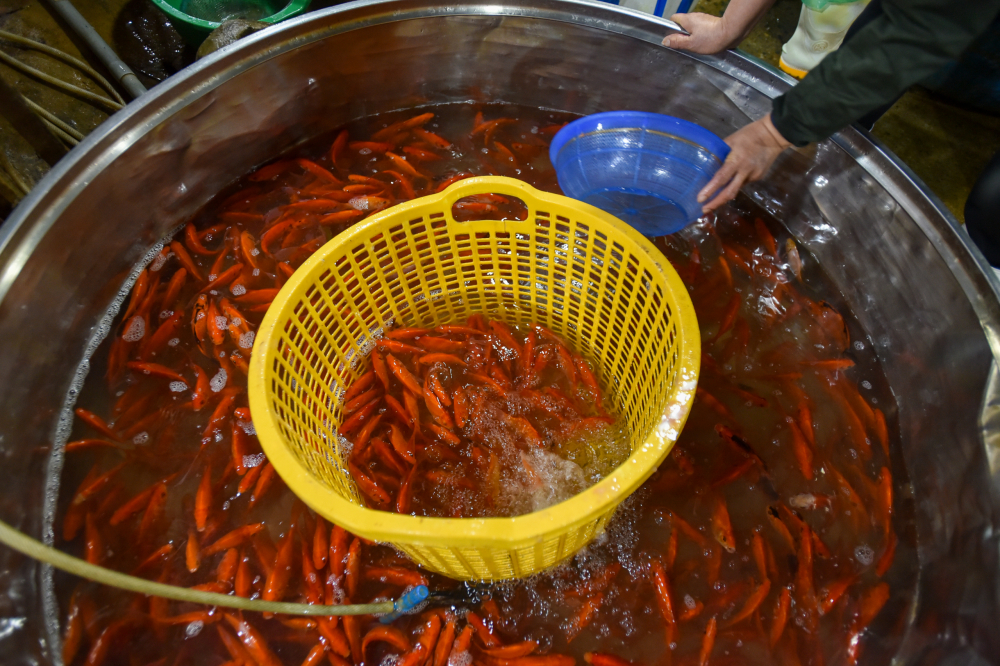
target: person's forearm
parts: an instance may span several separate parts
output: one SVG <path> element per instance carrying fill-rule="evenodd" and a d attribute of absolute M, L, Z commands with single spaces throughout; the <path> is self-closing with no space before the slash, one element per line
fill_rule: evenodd
<path fill-rule="evenodd" d="M 734 47 L 743 41 L 760 19 L 774 3 L 776 0 L 731 0 L 724 12 L 722 19 L 727 34 L 730 38 L 730 44 Z"/>
<path fill-rule="evenodd" d="M 665 36 L 662 43 L 669 47 L 704 54 L 714 54 L 737 45 L 742 41 L 775 0 L 731 0 L 722 18 L 699 12 L 674 14 L 670 17 L 684 32 L 671 33 Z"/>

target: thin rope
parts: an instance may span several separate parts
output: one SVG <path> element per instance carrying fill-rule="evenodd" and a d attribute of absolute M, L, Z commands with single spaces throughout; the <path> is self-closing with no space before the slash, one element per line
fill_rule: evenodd
<path fill-rule="evenodd" d="M 50 75 L 26 64 L 0 50 L 0 59 L 11 67 L 51 85 L 73 95 L 104 106 L 112 111 L 120 110 L 124 105 L 111 99 L 84 89 Z"/>
<path fill-rule="evenodd" d="M 17 170 L 9 160 L 4 149 L 0 146 L 0 166 L 10 179 L 13 186 L 22 193 L 22 197 L 27 195 L 30 191 L 31 187 L 23 180 Z"/>
<path fill-rule="evenodd" d="M 2 30 L 0 30 L 0 38 L 22 46 L 26 48 L 30 48 L 47 54 L 68 64 L 82 71 L 88 75 L 112 96 L 114 100 L 123 105 L 125 101 L 115 89 L 103 76 L 87 63 L 67 53 L 38 41 L 19 35 Z"/>
<path fill-rule="evenodd" d="M 84 134 L 60 119 L 52 113 L 26 97 L 23 97 L 24 101 L 34 112 L 40 116 L 51 125 L 57 127 L 65 134 L 74 139 L 73 145 L 84 139 Z"/>
<path fill-rule="evenodd" d="M 67 133 L 61 128 L 47 119 L 42 118 L 42 121 L 51 132 L 65 144 L 70 148 L 78 145 L 79 141 L 69 134 Z"/>

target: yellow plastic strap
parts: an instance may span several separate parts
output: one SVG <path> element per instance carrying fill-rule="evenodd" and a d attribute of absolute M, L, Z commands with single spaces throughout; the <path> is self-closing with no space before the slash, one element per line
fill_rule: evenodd
<path fill-rule="evenodd" d="M 253 600 L 241 597 L 192 589 L 150 581 L 91 564 L 48 546 L 25 535 L 4 522 L 0 521 L 0 542 L 18 552 L 72 574 L 95 582 L 127 591 L 179 601 L 251 611 L 291 615 L 327 616 L 360 615 L 391 613 L 394 609 L 394 601 L 376 603 L 332 606 Z"/>

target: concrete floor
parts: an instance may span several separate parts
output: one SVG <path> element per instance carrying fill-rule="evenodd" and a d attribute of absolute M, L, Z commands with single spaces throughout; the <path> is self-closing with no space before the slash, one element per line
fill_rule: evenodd
<path fill-rule="evenodd" d="M 917 88 L 905 95 L 876 125 L 873 133 L 891 150 L 900 156 L 961 220 L 965 200 L 982 167 L 1000 148 L 1000 119 L 958 107 L 926 91 Z M 193 61 L 195 51 L 183 42 L 164 15 L 148 0 L 77 0 L 74 5 L 149 87 Z M 85 47 L 70 39 L 40 0 L 0 0 L 0 29 L 37 39 L 96 64 Z M 86 135 L 106 118 L 108 113 L 19 73 L 0 62 L 0 77 L 26 96 L 45 107 Z M 751 54 L 776 66 L 781 46 L 795 30 L 801 0 L 778 0 L 740 47 Z M 27 143 L 16 133 L 6 119 L 0 116 L 0 157 L 8 161 L 28 188 L 43 175 L 48 166 L 34 155 Z M 71 68 L 34 51 L 22 50 L 0 40 L 1 49 L 26 63 L 40 67 L 89 90 L 100 91 L 97 86 Z M 19 196 L 18 185 L 0 168 L 0 219 L 4 219 Z M 698 11 L 721 15 L 729 0 L 700 0 Z M 313 8 L 335 3 L 328 0 L 316 0 Z"/>

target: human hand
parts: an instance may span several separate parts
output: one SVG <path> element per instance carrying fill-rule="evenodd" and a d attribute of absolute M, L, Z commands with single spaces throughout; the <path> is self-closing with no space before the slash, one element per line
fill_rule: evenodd
<path fill-rule="evenodd" d="M 663 45 L 671 48 L 680 49 L 702 54 L 712 54 L 720 52 L 734 45 L 739 41 L 739 36 L 730 35 L 726 19 L 702 13 L 682 13 L 673 15 L 671 19 L 689 33 L 688 35 L 677 33 L 665 36 L 662 41 Z"/>
<path fill-rule="evenodd" d="M 780 153 L 792 145 L 775 128 L 768 113 L 768 115 L 742 128 L 725 139 L 731 150 L 725 162 L 715 175 L 698 194 L 697 201 L 703 204 L 703 212 L 708 213 L 734 198 L 742 185 L 748 181 L 757 180 L 764 176 Z"/>

